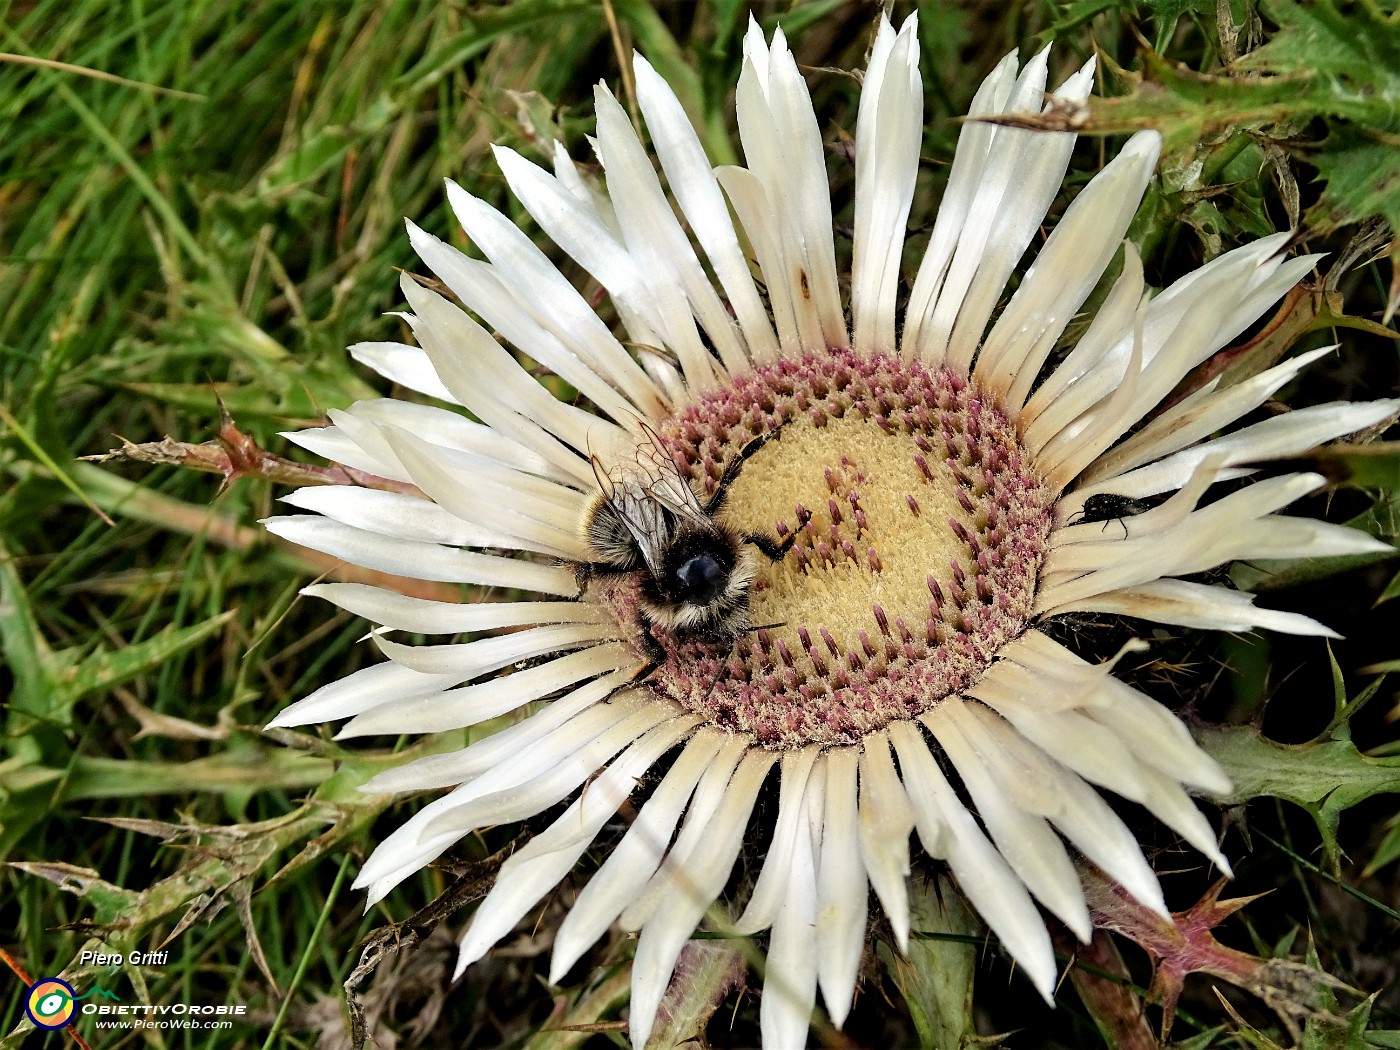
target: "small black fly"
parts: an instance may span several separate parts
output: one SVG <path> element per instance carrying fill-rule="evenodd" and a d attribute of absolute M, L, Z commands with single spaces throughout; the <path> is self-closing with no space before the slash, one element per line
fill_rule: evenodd
<path fill-rule="evenodd" d="M 1123 529 L 1126 539 L 1128 532 L 1124 518 L 1142 513 L 1150 509 L 1153 505 L 1145 501 L 1111 493 L 1098 493 L 1088 497 L 1085 501 L 1083 508 L 1077 515 L 1070 519 L 1069 524 L 1081 524 L 1102 521 L 1104 530 L 1109 522 L 1117 521 Z"/>

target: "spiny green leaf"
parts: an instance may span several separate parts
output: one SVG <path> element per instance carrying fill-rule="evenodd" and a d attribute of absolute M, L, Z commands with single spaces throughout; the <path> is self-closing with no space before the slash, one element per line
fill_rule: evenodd
<path fill-rule="evenodd" d="M 971 1013 L 976 950 L 973 940 L 981 927 L 960 896 L 946 879 L 916 880 L 909 884 L 911 934 L 908 953 L 903 957 L 882 941 L 876 950 L 906 1002 L 923 1048 L 961 1047 L 977 1031 Z"/>
<path fill-rule="evenodd" d="M 1241 68 L 1287 74 L 1309 71 L 1313 80 L 1306 91 L 1316 114 L 1346 118 L 1331 128 L 1331 136 L 1308 155 L 1326 186 L 1321 198 L 1308 215 L 1308 226 L 1323 232 L 1379 215 L 1394 229 L 1400 229 L 1400 169 L 1396 163 L 1396 132 L 1400 132 L 1400 24 L 1371 1 L 1348 4 L 1345 12 L 1332 0 L 1318 0 L 1305 4 L 1289 0 L 1270 0 L 1264 10 L 1281 28 L 1268 44 L 1242 59 Z"/>
<path fill-rule="evenodd" d="M 115 885 L 102 879 L 97 871 L 55 861 L 35 862 L 10 862 L 9 867 L 52 883 L 61 890 L 90 902 L 96 910 L 109 914 L 118 914 L 137 905 L 142 897 L 139 893 Z"/>
<path fill-rule="evenodd" d="M 1308 1019 L 1300 1046 L 1304 1050 L 1355 1050 L 1369 1042 L 1367 1030 L 1370 1022 L 1374 996 L 1365 1000 L 1343 1016 L 1332 1013 L 1320 1012 Z"/>
<path fill-rule="evenodd" d="M 1219 801 L 1238 805 L 1261 796 L 1271 796 L 1295 803 L 1311 814 L 1318 828 L 1328 862 L 1335 865 L 1339 854 L 1336 833 L 1341 813 L 1376 794 L 1400 792 L 1400 757 L 1374 758 L 1361 754 L 1349 740 L 1324 739 L 1301 745 L 1285 745 L 1269 740 L 1251 726 L 1214 727 L 1199 733 L 1200 745 L 1221 764 L 1233 782 L 1233 789 Z"/>
<path fill-rule="evenodd" d="M 1312 159 L 1325 186 L 1321 200 L 1308 212 L 1308 226 L 1323 233 L 1374 216 L 1382 217 L 1393 230 L 1400 228 L 1400 167 L 1397 163 L 1397 145 L 1395 141 L 1377 142 L 1364 135 L 1351 135 L 1352 145 L 1346 148 L 1332 148 L 1316 154 Z"/>
<path fill-rule="evenodd" d="M 1179 20 L 1186 14 L 1213 14 L 1216 6 L 1214 0 L 1146 0 L 1157 24 L 1154 44 L 1154 48 L 1160 52 L 1167 47 L 1176 31 Z"/>
<path fill-rule="evenodd" d="M 1266 44 L 1242 58 L 1238 64 L 1243 69 L 1286 74 L 1307 70 L 1325 81 L 1338 106 L 1356 107 L 1356 114 L 1377 118 L 1378 123 L 1400 118 L 1400 22 L 1382 12 L 1374 0 L 1348 4 L 1345 14 L 1334 0 L 1312 0 L 1304 4 L 1293 0 L 1265 0 L 1263 11 L 1281 27 Z"/>

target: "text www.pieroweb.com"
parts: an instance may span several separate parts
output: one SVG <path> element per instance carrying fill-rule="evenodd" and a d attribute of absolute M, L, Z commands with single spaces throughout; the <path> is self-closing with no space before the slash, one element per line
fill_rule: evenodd
<path fill-rule="evenodd" d="M 128 1004 L 119 1006 L 88 1004 L 81 1012 L 91 1015 L 98 1015 L 94 1027 L 99 1030 L 165 1029 L 170 1030 L 224 1030 L 233 1028 L 232 1017 L 246 1015 L 247 1005 L 233 1005 L 203 1006 L 183 1004 L 162 1004 L 158 1005 Z"/>

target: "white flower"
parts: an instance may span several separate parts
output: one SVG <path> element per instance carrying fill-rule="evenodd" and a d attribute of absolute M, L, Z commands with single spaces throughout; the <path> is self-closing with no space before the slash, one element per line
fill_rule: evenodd
<path fill-rule="evenodd" d="M 1057 974 L 1041 905 L 1083 940 L 1091 923 L 1066 842 L 1151 908 L 1165 912 L 1161 891 L 1134 838 L 1095 788 L 1139 802 L 1225 871 L 1229 868 L 1188 789 L 1225 792 L 1228 781 L 1170 712 L 1036 630 L 1052 615 L 1094 610 L 1195 627 L 1329 635 L 1326 627 L 1221 586 L 1180 579 L 1235 559 L 1351 554 L 1378 546 L 1358 531 L 1274 513 L 1323 482 L 1311 473 L 1268 478 L 1201 505 L 1212 484 L 1384 419 L 1395 403 L 1317 405 L 1215 437 L 1326 351 L 1304 354 L 1226 390 L 1209 386 L 1149 418 L 1187 372 L 1240 334 L 1312 267 L 1315 257 L 1285 259 L 1286 233 L 1226 253 L 1152 297 L 1125 232 L 1157 163 L 1159 136 L 1141 132 L 1078 194 L 999 313 L 1007 283 L 1059 190 L 1075 136 L 966 123 L 943 201 L 907 297 L 903 263 L 924 118 L 914 18 L 898 32 L 882 21 L 863 86 L 857 126 L 854 242 L 849 275 L 838 268 L 821 136 L 806 87 L 780 31 L 769 46 L 751 23 L 736 103 L 746 166 L 712 169 L 674 94 L 642 57 L 635 60 L 638 98 L 670 197 L 618 101 L 598 88 L 596 147 L 608 190 L 599 194 L 557 146 L 552 175 L 504 148 L 496 156 L 512 191 L 543 230 L 606 290 L 630 342 L 626 345 L 513 222 L 450 182 L 447 197 L 481 259 L 469 258 L 409 224 L 419 256 L 474 316 L 407 279 L 408 320 L 421 346 L 359 344 L 355 357 L 394 381 L 474 414 L 387 400 L 360 403 L 292 439 L 332 460 L 418 487 L 425 496 L 345 487 L 300 489 L 285 501 L 312 514 L 270 519 L 275 534 L 366 567 L 420 579 L 533 592 L 543 600 L 451 605 L 345 583 L 306 589 L 391 630 L 477 636 L 466 643 L 411 647 L 374 635 L 389 660 L 326 687 L 282 712 L 273 726 L 349 718 L 339 737 L 432 732 L 477 724 L 552 697 L 531 716 L 456 753 L 424 757 L 373 779 L 375 792 L 452 788 L 383 842 L 358 876 L 372 903 L 472 830 L 527 818 L 571 798 L 567 811 L 508 860 L 461 943 L 461 968 L 480 958 L 568 873 L 624 800 L 637 793 L 640 812 L 556 932 L 551 979 L 558 980 L 614 921 L 637 932 L 630 1037 L 644 1045 L 679 953 L 729 879 L 757 796 L 780 769 L 778 816 L 762 871 L 735 924 L 744 933 L 770 930 L 762 1031 L 769 1048 L 803 1045 L 817 987 L 838 1026 L 851 1006 L 873 888 L 902 946 L 907 941 L 910 832 L 951 869 L 965 894 L 1045 998 Z M 742 452 L 721 519 L 738 534 L 793 540 L 771 564 L 749 541 L 719 575 L 738 603 L 724 626 L 699 633 L 661 607 L 654 561 L 678 526 L 656 508 L 709 500 Z M 661 521 L 627 572 L 574 571 L 601 558 L 581 529 L 600 504 L 599 485 Z M 1034 111 L 1045 105 L 1046 51 L 1021 68 L 1009 54 L 977 91 L 973 116 Z M 1066 328 L 1116 257 L 1122 273 L 1072 351 L 1053 357 Z M 490 332 L 577 389 L 588 409 L 555 400 Z M 1068 104 L 1088 96 L 1092 61 L 1053 93 Z M 689 482 L 666 500 L 634 479 Z"/>

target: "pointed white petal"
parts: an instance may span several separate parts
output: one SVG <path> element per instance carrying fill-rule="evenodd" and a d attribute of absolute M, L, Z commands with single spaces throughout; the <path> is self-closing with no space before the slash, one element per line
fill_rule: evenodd
<path fill-rule="evenodd" d="M 453 546 L 507 546 L 505 534 L 465 522 L 429 499 L 404 493 L 342 485 L 317 485 L 295 490 L 280 497 L 279 501 L 295 508 L 314 512 L 347 525 L 383 536 Z"/>
<path fill-rule="evenodd" d="M 1105 403 L 1091 409 L 1060 437 L 1047 443 L 1041 458 L 1062 483 L 1119 439 L 1168 394 L 1189 371 L 1232 340 L 1314 265 L 1311 256 L 1285 262 L 1265 252 L 1269 238 L 1230 252 L 1202 268 L 1218 270 L 1213 281 L 1193 280 L 1184 293 L 1174 296 L 1166 292 L 1150 303 L 1142 331 L 1144 366 L 1129 402 L 1109 409 Z M 1099 378 L 1112 381 L 1137 340 L 1137 334 L 1124 333 L 1099 363 Z M 1071 463 L 1062 446 L 1067 442 L 1074 444 L 1077 464 Z"/>
<path fill-rule="evenodd" d="M 895 309 L 907 220 L 914 192 L 922 137 L 923 99 L 918 67 L 917 15 L 910 16 L 897 35 L 886 20 L 882 21 L 862 87 L 856 138 L 856 209 L 851 280 L 852 311 L 854 320 L 854 348 L 861 353 L 888 352 L 895 350 Z"/>
<path fill-rule="evenodd" d="M 512 588 L 558 595 L 575 595 L 579 586 L 570 570 L 509 558 L 475 553 L 433 543 L 395 539 L 342 524 L 320 516 L 302 515 L 265 519 L 261 522 L 268 531 L 293 543 L 316 550 L 357 565 L 413 579 L 476 584 L 482 586 Z"/>
<path fill-rule="evenodd" d="M 605 288 L 619 308 L 631 311 L 650 328 L 657 331 L 664 330 L 665 322 L 635 260 L 624 245 L 621 232 L 605 225 L 601 217 L 578 207 L 578 200 L 559 178 L 553 177 L 509 148 L 497 146 L 494 150 L 496 159 L 512 190 L 547 234 Z"/>
<path fill-rule="evenodd" d="M 752 171 L 736 166 L 725 166 L 716 169 L 716 174 L 755 253 L 769 297 L 769 307 L 777 329 L 778 340 L 783 352 L 797 354 L 804 345 L 798 318 L 798 306 L 793 294 L 789 263 L 782 236 L 762 182 Z M 813 317 L 809 328 L 819 336 L 819 324 Z M 808 308 L 804 306 L 803 318 L 808 317 Z"/>
<path fill-rule="evenodd" d="M 1002 715 L 1021 735 L 1083 778 L 1137 802 L 1144 800 L 1147 788 L 1138 771 L 1139 762 L 1114 731 L 1068 705 L 1078 702 L 1093 703 L 1094 697 L 1075 686 L 1027 673 L 1009 661 L 998 661 L 967 691 Z M 1068 686 L 1074 690 L 1070 695 L 1054 695 L 1057 691 Z M 1048 693 L 1054 702 L 1045 704 Z"/>
<path fill-rule="evenodd" d="M 461 943 L 456 972 L 457 976 L 505 935 L 576 864 L 579 857 L 657 759 L 668 750 L 691 728 L 686 720 L 678 719 L 654 727 L 633 743 L 594 780 L 585 791 L 548 829 L 533 838 L 504 863 L 491 892 L 478 908 Z"/>
<path fill-rule="evenodd" d="M 407 483 L 406 473 L 395 463 L 383 461 L 371 452 L 360 447 L 351 436 L 337 426 L 306 428 L 300 431 L 280 432 L 280 436 L 315 455 L 332 463 L 371 474 L 394 481 Z"/>
<path fill-rule="evenodd" d="M 741 326 L 751 355 L 760 360 L 772 357 L 778 349 L 773 330 L 744 257 L 717 181 L 697 135 L 673 91 L 645 59 L 637 55 L 634 61 L 638 99 L 656 152 L 672 190 L 695 236 L 705 250 Z"/>
<path fill-rule="evenodd" d="M 582 494 L 551 486 L 558 494 L 568 492 L 572 506 L 561 513 L 556 505 L 533 499 L 513 481 L 521 476 L 515 471 L 515 478 L 497 480 L 479 468 L 479 457 L 432 447 L 399 428 L 384 427 L 383 435 L 418 487 L 450 514 L 495 536 L 492 545 L 536 551 L 569 561 L 586 562 L 591 556 L 579 530 L 588 502 Z"/>
<path fill-rule="evenodd" d="M 633 712 L 607 728 L 595 738 L 547 771 L 525 783 L 477 797 L 424 823 L 419 831 L 419 841 L 425 841 L 449 833 L 457 837 L 482 827 L 525 819 L 560 801 L 578 788 L 619 751 L 652 727 L 675 715 L 673 704 L 641 703 Z M 694 716 L 684 715 L 676 719 L 688 728 L 699 720 Z"/>
<path fill-rule="evenodd" d="M 733 325 L 695 257 L 625 112 L 603 85 L 597 85 L 594 92 L 600 154 L 605 167 L 609 191 L 628 252 L 633 256 L 658 308 L 667 342 L 680 359 L 688 384 L 702 386 L 712 382 L 713 366 L 695 326 L 698 318 L 727 368 L 737 371 L 745 362 Z"/>
<path fill-rule="evenodd" d="M 714 730 L 700 729 L 689 743 L 648 800 L 644 803 L 628 831 L 583 890 L 556 933 L 550 971 L 550 982 L 557 984 L 578 959 L 618 917 L 656 871 L 678 825 L 682 813 L 703 773 L 713 762 L 726 738 Z"/>
<path fill-rule="evenodd" d="M 1056 968 L 1049 934 L 1026 889 L 994 847 L 988 842 L 943 776 L 918 730 L 909 722 L 893 722 L 888 730 L 899 758 L 903 782 L 915 812 L 920 838 L 929 854 L 946 860 L 964 893 L 1048 1003 L 1053 1001 Z"/>
<path fill-rule="evenodd" d="M 848 346 L 842 299 L 837 280 L 830 195 L 825 166 L 825 150 L 808 90 L 780 27 L 775 32 L 769 54 L 765 99 L 777 136 L 783 168 L 757 171 L 768 187 L 770 196 L 783 202 L 782 210 L 796 244 L 800 246 L 810 297 L 819 315 L 826 346 L 840 348 Z M 747 157 L 749 141 L 743 140 Z"/>
<path fill-rule="evenodd" d="M 1001 128 L 994 142 L 985 177 L 991 186 L 999 186 L 1001 198 L 993 213 L 989 236 L 967 259 L 975 269 L 962 296 L 951 296 L 946 316 L 952 328 L 948 348 L 948 363 L 965 374 L 983 337 L 988 320 L 1018 262 L 1035 235 L 1055 195 L 1060 192 L 1076 137 L 1070 132 L 1029 132 L 1014 128 Z M 1048 47 L 1028 63 L 1012 96 L 1021 110 L 1034 112 L 1042 108 Z M 1072 104 L 1084 101 L 1093 85 L 1094 58 L 1055 91 L 1054 98 Z M 962 264 L 961 251 L 954 256 L 949 279 L 954 292 Z"/>
<path fill-rule="evenodd" d="M 563 406 L 520 367 L 491 336 L 465 313 L 405 278 L 400 287 L 417 313 L 411 324 L 441 377 L 462 403 L 485 423 L 548 461 L 551 465 L 590 486 L 595 484 L 587 456 L 590 434 L 596 434 L 600 445 L 613 446 L 626 440 L 623 434 L 603 419 Z"/>
<path fill-rule="evenodd" d="M 619 925 L 626 930 L 637 931 L 651 921 L 658 910 L 674 904 L 672 898 L 677 886 L 688 886 L 695 875 L 687 867 L 692 863 L 694 851 L 703 843 L 707 829 L 723 802 L 725 787 L 749 748 L 750 741 L 744 735 L 730 735 L 698 784 L 676 842 L 640 894 L 630 901 L 619 918 Z"/>
<path fill-rule="evenodd" d="M 755 933 L 770 926 L 787 889 L 786 876 L 799 835 L 808 833 L 802 803 L 813 766 L 820 750 L 813 746 L 783 754 L 779 808 L 773 839 L 765 864 L 745 909 L 735 924 L 737 931 L 747 934 Z"/>
<path fill-rule="evenodd" d="M 383 899 L 394 887 L 429 863 L 455 840 L 447 837 L 434 851 L 415 848 L 417 829 L 420 824 L 456 804 L 452 795 L 447 795 L 428 804 L 410 820 L 381 841 L 366 861 L 351 888 L 367 890 L 366 910 Z"/>
<path fill-rule="evenodd" d="M 1336 349 L 1332 346 L 1305 353 L 1235 385 L 1199 398 L 1189 398 L 1151 421 L 1147 426 L 1107 452 L 1087 468 L 1084 474 L 1085 479 L 1120 474 L 1184 448 L 1213 433 L 1261 405 L 1267 398 L 1314 361 Z"/>
<path fill-rule="evenodd" d="M 1146 906 L 1164 916 L 1168 914 L 1159 884 L 1132 834 L 1097 792 L 1020 736 L 1008 724 L 979 704 L 966 704 L 959 713 L 959 723 L 974 747 L 987 758 L 994 775 L 1005 785 L 1008 794 L 1028 810 L 1045 816 L 1089 859 L 1112 876 Z M 1075 933 L 1087 942 L 1091 930 L 1087 923 Z"/>
<path fill-rule="evenodd" d="M 459 412 L 426 405 L 421 405 L 385 398 L 357 402 L 343 412 L 327 410 L 332 419 L 362 424 L 350 434 L 355 437 L 379 437 L 379 424 L 386 424 L 407 431 L 429 444 L 470 454 L 479 462 L 495 464 L 497 471 L 505 467 L 518 476 L 522 474 L 533 495 L 554 491 L 560 485 L 576 488 L 569 475 L 559 471 L 545 459 L 490 427 L 467 418 Z M 547 479 L 555 484 L 541 483 L 539 479 Z M 559 498 L 567 498 L 568 493 L 562 493 Z"/>
<path fill-rule="evenodd" d="M 550 625 L 480 638 L 469 642 L 435 645 L 410 645 L 397 643 L 377 634 L 374 641 L 386 655 L 397 663 L 427 674 L 462 676 L 462 682 L 497 670 L 514 663 L 553 653 L 572 650 L 615 634 L 615 627 L 603 623 Z"/>
<path fill-rule="evenodd" d="M 603 623 L 607 614 L 600 607 L 589 602 L 441 602 L 409 596 L 363 584 L 349 582 L 307 585 L 300 593 L 325 599 L 345 610 L 392 629 L 424 634 L 452 634 L 549 623 Z"/>
<path fill-rule="evenodd" d="M 1169 775 L 1152 770 L 1147 770 L 1148 795 L 1142 804 L 1158 819 L 1181 834 L 1185 840 L 1213 862 L 1220 871 L 1227 876 L 1233 875 L 1231 866 L 1218 847 L 1215 832 L 1210 823 L 1176 780 Z"/>
<path fill-rule="evenodd" d="M 933 365 L 941 364 L 946 348 L 946 335 L 935 331 L 933 312 L 946 278 L 949 266 L 964 230 L 969 227 L 975 201 L 985 188 L 984 173 L 994 138 L 1002 130 L 997 126 L 974 118 L 1005 112 L 1016 78 L 1020 58 L 1015 50 L 1003 58 L 978 88 L 965 121 L 960 130 L 953 163 L 931 236 L 910 295 L 903 334 L 902 353 L 906 358 L 918 357 Z"/>
<path fill-rule="evenodd" d="M 977 363 L 977 372 L 1010 412 L 1022 408 L 1034 381 L 1064 329 L 1083 304 L 1116 253 L 1154 169 L 1162 140 L 1156 132 L 1143 132 L 1134 136 L 1120 153 L 1075 198 L 1045 244 L 985 342 Z"/>
<path fill-rule="evenodd" d="M 781 261 L 772 268 L 764 263 L 764 278 L 770 294 L 787 301 L 795 312 L 801 346 L 847 346 L 841 298 L 836 279 L 831 211 L 821 136 L 805 85 L 780 30 L 774 36 L 772 50 L 750 45 L 753 34 L 746 40 L 746 54 L 736 96 L 737 119 L 747 165 L 762 190 L 762 201 L 754 201 L 762 217 L 749 215 L 735 203 L 745 229 L 753 238 L 752 221 L 771 226 L 770 239 L 780 247 Z M 722 172 L 721 181 L 734 199 L 731 185 Z"/>
<path fill-rule="evenodd" d="M 641 930 L 632 971 L 630 1034 L 634 1047 L 644 1047 L 654 1022 L 656 1010 L 669 982 L 680 952 L 725 884 L 737 856 L 756 796 L 775 759 L 770 752 L 749 749 L 730 778 L 730 764 L 713 766 L 700 781 L 692 810 L 658 879 L 665 880 L 659 903 Z"/>
<path fill-rule="evenodd" d="M 1220 457 L 1222 467 L 1296 455 L 1331 440 L 1375 425 L 1400 410 L 1400 400 L 1381 400 L 1362 403 L 1341 402 L 1299 409 L 1268 419 L 1225 436 L 1190 447 L 1151 464 L 1114 476 L 1097 478 L 1093 483 L 1076 490 L 1075 496 L 1085 498 L 1097 492 L 1107 491 L 1137 499 L 1179 487 L 1198 465 L 1208 457 Z"/>
<path fill-rule="evenodd" d="M 1004 755 L 977 745 L 983 737 L 962 699 L 949 696 L 920 720 L 933 732 L 971 795 L 977 811 L 998 849 L 1017 876 L 1046 907 L 1062 919 L 1081 941 L 1087 941 L 1092 927 L 1079 880 L 1065 848 L 1029 795 L 1034 791 L 1053 792 L 1054 787 L 1034 777 L 1035 770 Z"/>
<path fill-rule="evenodd" d="M 449 179 L 446 183 L 447 199 L 463 228 L 491 262 L 523 312 L 619 388 L 630 393 L 639 408 L 646 408 L 654 396 L 654 390 L 634 361 L 611 334 L 596 312 L 531 239 L 511 220 Z M 474 310 L 477 304 L 467 301 Z"/>
<path fill-rule="evenodd" d="M 410 480 L 412 472 L 397 450 L 405 439 L 414 443 L 421 453 L 470 474 L 472 488 L 494 496 L 504 491 L 502 502 L 515 511 L 539 521 L 555 522 L 578 519 L 586 502 L 576 484 L 560 484 L 554 479 L 539 476 L 524 469 L 526 462 L 539 460 L 511 442 L 499 453 L 484 454 L 476 450 L 457 447 L 458 439 L 472 435 L 450 434 L 441 427 L 425 428 L 420 420 L 400 420 L 383 412 L 367 410 L 368 406 L 358 405 L 348 413 L 330 409 L 329 414 L 339 427 L 364 449 L 386 463 L 392 463 L 399 472 Z"/>
<path fill-rule="evenodd" d="M 603 364 L 583 344 L 567 345 L 555 332 L 566 331 L 562 320 L 548 316 L 546 304 L 550 302 L 537 287 L 526 286 L 520 296 L 507 276 L 488 263 L 470 258 L 408 221 L 407 226 L 414 250 L 455 295 L 507 340 L 571 384 L 615 421 L 626 426 L 641 407 L 622 395 L 599 374 Z"/>
<path fill-rule="evenodd" d="M 356 716 L 340 730 L 335 739 L 349 739 L 365 735 L 439 732 L 476 724 L 509 712 L 583 679 L 629 666 L 634 660 L 625 647 L 614 643 L 606 643 L 495 679 L 415 699 L 406 703 L 382 704 Z"/>
<path fill-rule="evenodd" d="M 398 883 L 438 855 L 463 836 L 453 828 L 437 829 L 434 823 L 488 799 L 499 799 L 516 789 L 538 783 L 544 773 L 582 753 L 602 755 L 604 760 L 641 734 L 648 713 L 659 707 L 634 692 L 624 692 L 608 704 L 597 704 L 576 718 L 567 730 L 556 734 L 516 762 L 499 765 L 477 780 L 461 787 L 423 808 L 382 842 L 363 866 L 355 886 L 369 888 L 369 904 L 378 902 Z"/>
<path fill-rule="evenodd" d="M 1136 246 L 1125 240 L 1122 271 L 1087 330 L 1075 347 L 1030 396 L 1018 418 L 1028 449 L 1037 454 L 1088 411 L 1113 387 L 1124 367 L 1113 352 L 1123 333 L 1131 331 L 1145 291 L 1143 267 Z"/>
<path fill-rule="evenodd" d="M 1107 685 L 1112 694 L 1112 703 L 1087 709 L 1085 713 L 1090 719 L 1113 730 L 1127 750 L 1137 758 L 1145 777 L 1161 776 L 1209 794 L 1222 795 L 1230 791 L 1231 781 L 1222 768 L 1199 747 L 1179 719 L 1164 707 L 1120 682 L 1109 679 Z"/>
<path fill-rule="evenodd" d="M 1340 637 L 1337 633 L 1315 620 L 1300 614 L 1254 607 L 1254 596 L 1222 587 L 1171 579 L 1165 579 L 1105 593 L 1062 607 L 1061 612 L 1096 611 L 1149 619 L 1158 622 L 1198 628 L 1238 632 L 1260 627 L 1289 634 Z"/>
<path fill-rule="evenodd" d="M 785 875 L 786 891 L 774 918 L 765 970 L 764 989 L 760 1005 L 760 1026 L 763 1045 L 770 1047 L 805 1047 L 816 994 L 819 963 L 819 942 L 816 932 L 818 897 L 815 851 L 809 835 L 799 835 Z M 801 822 L 810 823 L 811 793 L 803 798 Z M 813 773 L 821 770 L 820 762 Z"/>
<path fill-rule="evenodd" d="M 1155 521 L 1116 544 L 1119 554 L 1098 569 L 1042 587 L 1037 597 L 1037 611 L 1046 614 L 1097 595 L 1153 581 L 1163 576 L 1184 575 L 1205 570 L 1238 557 L 1261 555 L 1270 534 L 1270 522 L 1260 520 L 1324 484 L 1320 475 L 1300 474 L 1268 479 L 1228 495 L 1155 534 Z M 1091 556 L 1103 546 L 1085 544 L 1066 550 L 1057 564 L 1069 564 L 1073 558 Z M 1155 510 L 1168 510 L 1166 503 Z"/>
<path fill-rule="evenodd" d="M 439 378 L 428 357 L 421 349 L 394 342 L 361 342 L 347 348 L 352 358 L 393 382 L 412 390 L 451 404 L 458 403 Z"/>
<path fill-rule="evenodd" d="M 888 917 L 901 951 L 907 951 L 910 917 L 905 880 L 910 871 L 909 836 L 915 824 L 914 813 L 894 766 L 886 733 L 867 734 L 860 762 L 859 830 L 861 857 L 873 887 Z"/>
<path fill-rule="evenodd" d="M 293 727 L 349 717 L 380 704 L 401 702 L 437 693 L 461 682 L 455 675 L 424 674 L 390 662 L 363 668 L 345 677 L 321 687 L 306 697 L 288 706 L 267 724 L 267 728 Z"/>
<path fill-rule="evenodd" d="M 866 873 L 861 862 L 857 800 L 857 771 L 860 754 L 852 747 L 827 752 L 827 778 L 817 890 L 816 932 L 819 982 L 829 1015 L 838 1029 L 842 1026 L 851 1006 L 864 943 L 868 898 Z"/>
<path fill-rule="evenodd" d="M 525 767 L 519 756 L 552 752 L 559 740 L 580 741 L 587 725 L 577 719 L 601 701 L 611 697 L 627 684 L 631 671 L 623 670 L 599 677 L 549 703 L 547 707 L 517 723 L 475 741 L 462 750 L 440 754 L 430 754 L 377 774 L 360 787 L 362 791 L 388 793 L 450 787 L 495 774 L 497 770 L 510 769 L 513 773 Z M 623 697 L 618 695 L 610 706 L 623 710 Z"/>
<path fill-rule="evenodd" d="M 1031 692 L 1033 685 L 1025 687 L 1027 698 L 1058 713 L 1062 703 L 1079 708 L 1085 716 L 1109 728 L 1119 738 L 1118 750 L 1128 749 L 1144 768 L 1156 769 L 1181 782 L 1211 793 L 1224 794 L 1230 790 L 1230 782 L 1217 763 L 1201 750 L 1179 718 L 1153 700 L 1115 678 L 1111 673 L 1112 663 L 1089 664 L 1038 631 L 1027 632 L 1003 651 L 1007 661 L 1024 668 L 1028 682 L 1042 681 L 1038 696 Z M 1108 785 L 1136 801 L 1142 801 L 1139 795 Z"/>

